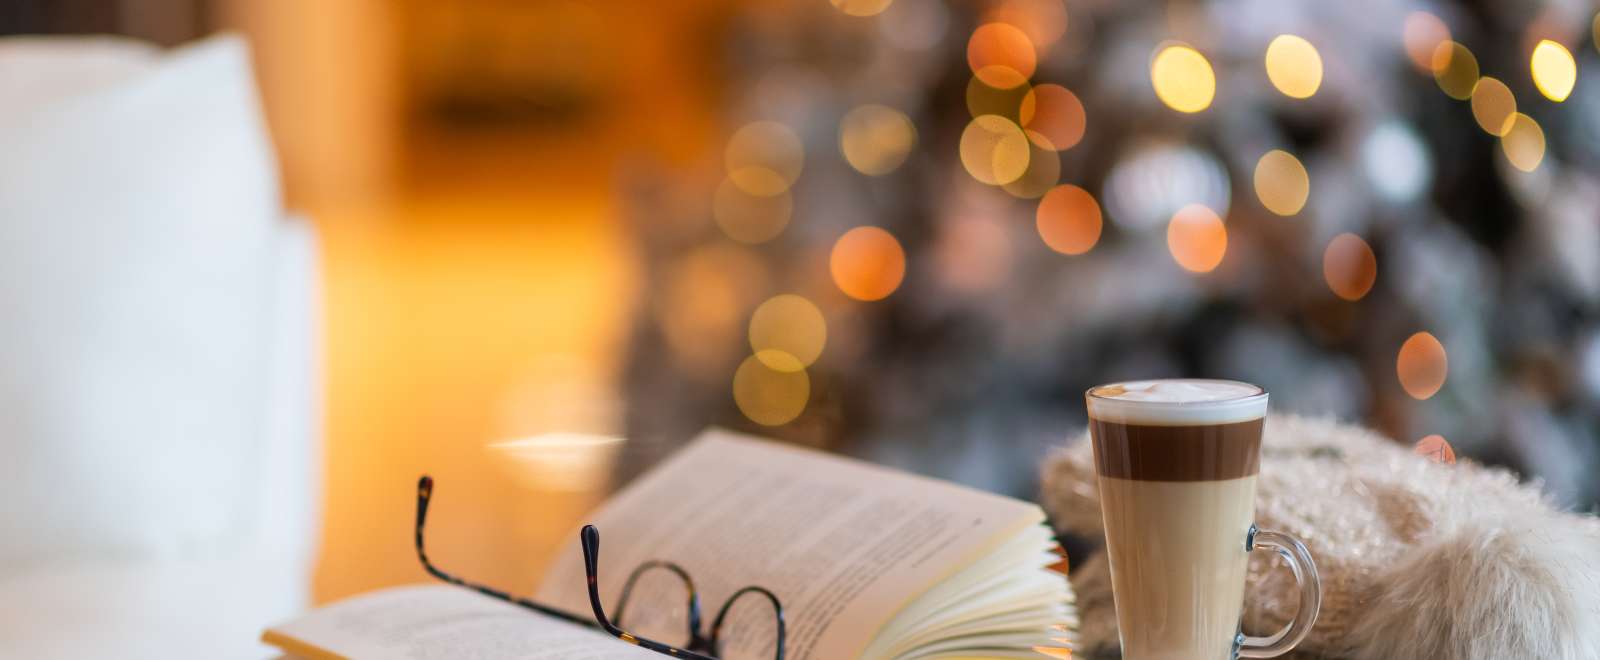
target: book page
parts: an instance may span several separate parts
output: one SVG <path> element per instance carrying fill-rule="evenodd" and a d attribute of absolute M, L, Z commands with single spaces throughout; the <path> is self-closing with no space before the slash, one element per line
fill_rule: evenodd
<path fill-rule="evenodd" d="M 660 656 L 610 636 L 451 585 L 437 584 L 386 589 L 349 599 L 319 609 L 299 619 L 266 630 L 262 641 L 277 646 L 293 657 L 321 660 L 336 658 L 404 658 L 410 660 L 516 658 L 527 660 L 659 660 Z"/>
<path fill-rule="evenodd" d="M 620 590 L 630 571 L 649 559 L 670 560 L 686 568 L 701 593 L 707 630 L 725 599 L 743 585 L 758 584 L 775 592 L 783 602 L 788 629 L 787 657 L 793 660 L 827 660 L 859 657 L 877 632 L 912 599 L 994 549 L 1023 528 L 1042 522 L 1044 513 L 1033 504 L 843 458 L 712 429 L 627 487 L 591 518 L 601 533 L 599 592 L 614 617 Z M 620 626 L 630 632 L 677 645 L 687 639 L 682 590 L 664 570 L 640 580 Z M 769 608 L 761 598 L 748 595 L 730 615 L 724 631 L 724 656 L 736 658 L 772 658 L 775 625 Z M 536 599 L 575 613 L 589 613 L 581 552 L 576 534 L 546 575 Z"/>

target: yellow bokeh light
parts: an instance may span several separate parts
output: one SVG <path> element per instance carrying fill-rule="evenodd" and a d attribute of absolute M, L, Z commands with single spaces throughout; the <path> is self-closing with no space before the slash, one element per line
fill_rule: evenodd
<path fill-rule="evenodd" d="M 1031 199 L 1040 197 L 1059 182 L 1061 163 L 1055 148 L 1049 140 L 1036 132 L 1030 130 L 1024 132 L 1028 135 L 1030 153 L 1027 167 L 1022 175 L 1013 181 L 1003 184 L 1002 188 L 1010 194 L 1018 198 Z"/>
<path fill-rule="evenodd" d="M 1037 56 L 1033 44 L 1025 32 L 1013 25 L 997 22 L 983 24 L 976 29 L 969 40 L 967 52 L 969 65 L 974 75 L 990 86 L 998 88 L 1010 88 L 1024 83 L 1034 74 L 1037 64 Z"/>
<path fill-rule="evenodd" d="M 1005 0 L 985 13 L 985 21 L 1010 24 L 1022 30 L 1034 46 L 1041 51 L 1047 50 L 1066 33 L 1068 26 L 1068 13 L 1063 0 Z"/>
<path fill-rule="evenodd" d="M 1094 197 L 1087 191 L 1075 185 L 1065 184 L 1051 189 L 1041 200 L 1036 212 L 1036 228 L 1044 242 L 1053 250 L 1062 254 L 1075 255 L 1086 253 L 1096 245 L 1102 232 L 1102 213 Z"/>
<path fill-rule="evenodd" d="M 1303 99 L 1312 96 L 1320 86 L 1323 75 L 1323 63 L 1317 50 L 1311 43 L 1299 36 L 1284 34 L 1273 39 L 1266 50 L 1265 65 L 1269 80 L 1282 93 L 1293 98 Z"/>
<path fill-rule="evenodd" d="M 1548 39 L 1540 41 L 1535 47 L 1530 58 L 1530 66 L 1534 82 L 1539 91 L 1547 98 L 1556 102 L 1562 102 L 1566 100 L 1574 88 L 1577 78 L 1577 72 L 1575 60 L 1569 51 L 1559 43 Z"/>
<path fill-rule="evenodd" d="M 1026 172 L 1030 159 L 1030 141 L 1019 126 L 1010 120 L 996 115 L 983 115 L 973 119 L 962 133 L 959 149 L 961 161 L 969 174 L 979 181 L 991 185 L 1002 185 L 1017 180 Z"/>
<path fill-rule="evenodd" d="M 852 228 L 838 239 L 832 249 L 829 262 L 830 272 L 836 285 L 847 295 L 858 300 L 870 301 L 885 298 L 898 288 L 905 274 L 906 263 L 904 251 L 898 241 L 886 230 L 871 225 Z"/>
<path fill-rule="evenodd" d="M 1167 236 L 1169 250 L 1177 263 L 1186 270 L 1197 273 L 1206 273 L 1215 269 L 1225 256 L 1227 245 L 1227 233 L 1222 221 L 1213 210 L 1199 204 L 1192 204 L 1179 210 L 1169 222 Z"/>
<path fill-rule="evenodd" d="M 1513 116 L 1506 132 L 1501 138 L 1502 151 L 1513 167 L 1526 172 L 1531 172 L 1538 168 L 1545 154 L 1546 142 L 1542 129 L 1534 119 L 1525 114 L 1518 113 Z"/>
<path fill-rule="evenodd" d="M 1476 84 L 1470 98 L 1470 104 L 1474 118 L 1483 130 L 1495 136 L 1503 136 L 1510 128 L 1517 109 L 1515 97 L 1511 90 L 1502 82 L 1497 79 L 1487 76 L 1480 79 Z"/>
<path fill-rule="evenodd" d="M 848 15 L 861 17 L 877 15 L 883 12 L 892 4 L 892 0 L 831 0 L 832 4 L 842 12 Z"/>
<path fill-rule="evenodd" d="M 840 146 L 845 159 L 857 171 L 870 176 L 880 176 L 894 171 L 905 161 L 915 143 L 916 137 L 915 127 L 907 116 L 895 109 L 880 105 L 866 105 L 853 109 L 842 118 L 840 129 Z"/>
<path fill-rule="evenodd" d="M 1448 362 L 1445 348 L 1431 333 L 1417 332 L 1404 342 L 1397 356 L 1397 376 L 1404 390 L 1413 398 L 1423 400 L 1430 398 L 1442 388 L 1448 374 Z"/>
<path fill-rule="evenodd" d="M 1151 83 L 1157 95 L 1163 103 L 1175 110 L 1186 113 L 1200 112 L 1210 106 L 1216 92 L 1216 81 L 1214 72 L 1210 64 L 1200 52 L 1188 46 L 1174 45 L 1163 48 L 1151 62 Z"/>
<path fill-rule="evenodd" d="M 1377 274 L 1376 256 L 1370 246 L 1360 237 L 1351 233 L 1344 233 L 1335 237 L 1326 248 L 1323 260 L 1323 270 L 1325 281 L 1331 290 L 1339 297 L 1348 301 L 1356 301 L 1365 296 L 1374 285 Z"/>
<path fill-rule="evenodd" d="M 1438 85 L 1445 94 L 1458 100 L 1468 100 L 1480 76 L 1478 63 L 1474 55 L 1462 44 L 1452 41 L 1445 41 L 1438 44 L 1431 58 L 1431 67 Z"/>
<path fill-rule="evenodd" d="M 730 178 L 722 182 L 714 193 L 712 209 L 715 222 L 730 238 L 743 243 L 756 244 L 770 240 L 780 234 L 787 225 L 792 215 L 792 197 L 786 190 L 767 196 L 749 194 Z"/>
<path fill-rule="evenodd" d="M 782 294 L 769 299 L 756 308 L 751 317 L 749 327 L 749 340 L 754 354 L 770 368 L 786 371 L 790 371 L 812 365 L 822 352 L 827 338 L 827 326 L 822 313 L 812 302 L 801 296 L 792 294 Z"/>
<path fill-rule="evenodd" d="M 1403 43 L 1409 60 L 1420 71 L 1427 73 L 1435 73 L 1433 58 L 1439 45 L 1451 39 L 1451 34 L 1447 26 L 1436 16 L 1427 12 L 1415 11 L 1406 16 L 1403 25 Z"/>
<path fill-rule="evenodd" d="M 1031 88 L 1021 100 L 1018 115 L 1022 126 L 1029 131 L 1030 138 L 1035 135 L 1043 138 L 1047 145 L 1034 141 L 1039 146 L 1047 146 L 1054 151 L 1066 151 L 1080 142 L 1086 130 L 1086 115 L 1083 104 L 1075 94 L 1066 88 L 1056 84 L 1044 84 Z"/>
<path fill-rule="evenodd" d="M 810 380 L 804 368 L 781 370 L 768 366 L 769 362 L 782 364 L 799 362 L 795 357 L 777 355 L 775 350 L 773 355 L 763 358 L 753 355 L 746 358 L 735 371 L 732 389 L 736 405 L 747 418 L 756 423 L 767 426 L 778 426 L 792 421 L 803 412 L 810 396 Z"/>
<path fill-rule="evenodd" d="M 788 126 L 772 121 L 757 121 L 743 126 L 730 139 L 725 152 L 725 161 L 728 177 L 740 188 L 751 195 L 772 196 L 787 190 L 800 175 L 804 161 L 804 148 L 799 138 Z"/>
<path fill-rule="evenodd" d="M 1456 460 L 1455 452 L 1443 435 L 1433 434 L 1421 438 L 1414 447 L 1414 453 L 1435 463 L 1446 464 L 1454 464 Z"/>
<path fill-rule="evenodd" d="M 1022 114 L 1029 94 L 1033 87 L 1025 83 L 1007 87 L 992 87 L 974 75 L 969 81 L 966 92 L 966 101 L 970 116 L 995 115 L 1022 123 Z"/>
<path fill-rule="evenodd" d="M 1279 216 L 1290 216 L 1299 212 L 1308 200 L 1310 183 L 1308 172 L 1296 157 L 1282 150 L 1272 150 L 1260 158 L 1254 172 L 1254 187 L 1258 197 L 1265 208 Z"/>

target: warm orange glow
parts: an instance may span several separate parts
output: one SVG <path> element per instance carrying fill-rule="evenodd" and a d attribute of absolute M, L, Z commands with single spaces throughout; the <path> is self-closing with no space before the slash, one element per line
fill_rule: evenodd
<path fill-rule="evenodd" d="M 1258 198 L 1269 211 L 1281 216 L 1295 215 L 1304 207 L 1310 192 L 1309 174 L 1296 157 L 1282 150 L 1272 150 L 1260 158 L 1254 172 L 1253 182 Z"/>
<path fill-rule="evenodd" d="M 1502 151 L 1513 167 L 1525 172 L 1531 172 L 1538 168 L 1546 152 L 1546 140 L 1541 127 L 1534 119 L 1525 114 L 1515 113 L 1511 119 L 1507 130 L 1501 138 Z"/>
<path fill-rule="evenodd" d="M 1451 34 L 1447 26 L 1437 16 L 1425 12 L 1417 11 L 1409 14 L 1405 19 L 1403 25 L 1403 41 L 1407 56 L 1411 62 L 1419 71 L 1430 74 L 1436 71 L 1433 58 L 1439 45 L 1450 40 Z"/>
<path fill-rule="evenodd" d="M 803 412 L 810 396 L 810 380 L 804 368 L 780 369 L 769 368 L 768 363 L 798 363 L 798 358 L 774 355 L 764 358 L 753 355 L 746 358 L 735 371 L 732 387 L 735 403 L 742 413 L 753 422 L 767 426 L 777 426 L 790 422 Z"/>
<path fill-rule="evenodd" d="M 1442 435 L 1435 434 L 1424 437 L 1418 441 L 1414 449 L 1415 454 L 1422 456 L 1435 463 L 1448 464 L 1454 464 L 1456 460 L 1455 452 L 1446 439 Z"/>
<path fill-rule="evenodd" d="M 1445 348 L 1432 334 L 1425 332 L 1418 332 L 1406 340 L 1400 349 L 1397 359 L 1397 372 L 1400 383 L 1407 393 L 1415 399 L 1424 400 L 1430 398 L 1440 390 L 1445 382 L 1448 370 L 1448 363 Z"/>
<path fill-rule="evenodd" d="M 1491 77 L 1483 77 L 1476 83 L 1470 98 L 1470 106 L 1475 120 L 1482 129 L 1492 135 L 1503 136 L 1510 130 L 1517 110 L 1516 100 L 1510 89 L 1499 80 Z"/>
<path fill-rule="evenodd" d="M 1539 42 L 1533 50 L 1530 60 L 1530 67 L 1536 87 L 1546 98 L 1556 102 L 1562 102 L 1566 100 L 1574 88 L 1577 77 L 1576 63 L 1570 52 L 1562 45 L 1554 41 L 1546 39 Z"/>
<path fill-rule="evenodd" d="M 1086 129 L 1086 116 L 1084 107 L 1076 95 L 1064 87 L 1053 84 L 1043 84 L 1030 89 L 1021 100 L 1018 114 L 1023 127 L 1045 138 L 1045 145 L 1035 140 L 1037 146 L 1046 146 L 1057 151 L 1064 151 L 1073 147 L 1082 139 Z"/>
<path fill-rule="evenodd" d="M 1168 226 L 1167 235 L 1169 250 L 1178 264 L 1187 270 L 1197 273 L 1206 273 L 1212 271 L 1221 263 L 1227 249 L 1227 232 L 1221 219 L 1210 209 L 1200 204 L 1192 204 L 1181 209 L 1174 215 Z"/>
<path fill-rule="evenodd" d="M 1377 264 L 1374 252 L 1362 238 L 1352 233 L 1344 233 L 1335 237 L 1326 248 L 1323 259 L 1323 272 L 1326 283 L 1337 296 L 1348 301 L 1356 301 L 1365 296 L 1374 285 L 1377 274 Z"/>
<path fill-rule="evenodd" d="M 768 299 L 753 312 L 749 325 L 749 341 L 754 354 L 770 368 L 782 371 L 791 371 L 811 365 L 822 353 L 827 337 L 827 326 L 821 311 L 810 301 L 800 295 L 784 294 Z"/>
<path fill-rule="evenodd" d="M 987 23 L 977 28 L 969 40 L 967 52 L 968 62 L 973 74 L 992 87 L 1005 88 L 1017 86 L 1033 76 L 1037 63 L 1034 47 L 1027 34 L 1017 27 L 1006 23 Z"/>
<path fill-rule="evenodd" d="M 1269 45 L 1265 57 L 1265 65 L 1269 80 L 1280 92 L 1293 98 L 1302 99 L 1311 97 L 1320 86 L 1323 75 L 1323 63 L 1317 50 L 1311 43 L 1299 36 L 1286 34 L 1277 36 Z"/>
<path fill-rule="evenodd" d="M 1479 79 L 1479 67 L 1475 56 L 1462 44 L 1452 41 L 1446 41 L 1438 44 L 1431 58 L 1431 67 L 1437 83 L 1442 91 L 1449 96 L 1458 100 L 1468 100 Z"/>
<path fill-rule="evenodd" d="M 1036 213 L 1036 228 L 1042 239 L 1052 250 L 1069 255 L 1083 254 L 1093 248 L 1098 241 L 1102 230 L 1102 215 L 1098 204 L 1089 192 L 1075 185 L 1065 184 L 1051 189 L 1041 200 Z"/>
<path fill-rule="evenodd" d="M 911 120 L 898 110 L 880 105 L 865 105 L 854 109 L 842 117 L 840 129 L 840 148 L 848 163 L 859 172 L 871 176 L 880 176 L 894 171 L 906 160 L 916 140 L 916 132 Z"/>
<path fill-rule="evenodd" d="M 1152 85 L 1159 99 L 1170 108 L 1186 113 L 1195 113 L 1206 109 L 1211 105 L 1216 89 L 1215 73 L 1204 55 L 1191 47 L 1179 45 L 1171 45 L 1160 50 L 1152 60 L 1150 73 Z"/>
<path fill-rule="evenodd" d="M 1030 142 L 1020 127 L 1010 120 L 996 115 L 984 115 L 973 119 L 963 132 L 959 147 L 961 161 L 968 173 L 980 182 L 992 185 L 1002 185 L 1017 180 L 1026 172 L 1031 157 Z"/>
<path fill-rule="evenodd" d="M 885 298 L 896 290 L 904 277 L 906 265 L 904 252 L 898 241 L 888 231 L 872 226 L 861 226 L 850 230 L 840 237 L 833 247 L 830 257 L 830 271 L 835 283 L 846 295 L 859 300 L 870 301 Z"/>
<path fill-rule="evenodd" d="M 1042 52 L 1047 51 L 1067 32 L 1069 16 L 1063 0 L 1006 0 L 985 13 L 985 21 L 1010 24 L 1022 30 L 1034 46 Z"/>
<path fill-rule="evenodd" d="M 743 243 L 756 244 L 770 240 L 780 234 L 789 222 L 792 212 L 792 196 L 785 190 L 771 196 L 753 195 L 746 192 L 730 178 L 723 181 L 714 193 L 712 207 L 713 217 L 718 225 L 730 238 Z"/>
<path fill-rule="evenodd" d="M 831 0 L 832 4 L 842 12 L 848 15 L 861 17 L 877 15 L 883 12 L 892 4 L 892 0 Z"/>

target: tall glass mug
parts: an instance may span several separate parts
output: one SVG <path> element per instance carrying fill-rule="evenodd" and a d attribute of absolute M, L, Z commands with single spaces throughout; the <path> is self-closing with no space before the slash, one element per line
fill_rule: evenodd
<path fill-rule="evenodd" d="M 1269 395 L 1260 387 L 1236 381 L 1184 379 L 1126 382 L 1092 388 L 1086 398 L 1124 660 L 1219 660 L 1274 657 L 1288 652 L 1310 632 L 1320 609 L 1320 580 L 1306 546 L 1287 534 L 1258 530 L 1253 523 L 1261 438 Z M 1265 639 L 1243 635 L 1240 628 L 1248 554 L 1255 549 L 1273 551 L 1285 558 L 1300 588 L 1299 612 L 1283 630 Z"/>

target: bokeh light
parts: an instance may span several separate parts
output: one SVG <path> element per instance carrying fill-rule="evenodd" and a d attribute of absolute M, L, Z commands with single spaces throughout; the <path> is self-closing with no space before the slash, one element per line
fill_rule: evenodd
<path fill-rule="evenodd" d="M 1407 15 L 1403 24 L 1403 44 L 1408 58 L 1419 71 L 1426 73 L 1434 73 L 1434 55 L 1438 47 L 1451 39 L 1451 34 L 1447 26 L 1436 16 L 1426 12 L 1416 11 Z"/>
<path fill-rule="evenodd" d="M 829 267 L 835 284 L 847 295 L 858 300 L 869 301 L 885 298 L 898 288 L 904 276 L 906 267 L 905 254 L 899 242 L 887 230 L 872 226 L 861 226 L 849 230 L 837 240 L 830 254 Z"/>
<path fill-rule="evenodd" d="M 1262 204 L 1270 211 L 1281 216 L 1295 215 L 1303 208 L 1309 195 L 1310 182 L 1308 172 L 1296 157 L 1282 150 L 1271 150 L 1259 159 L 1253 177 L 1255 191 Z"/>
<path fill-rule="evenodd" d="M 842 118 L 840 128 L 840 146 L 846 161 L 857 171 L 870 176 L 880 176 L 894 171 L 905 161 L 915 143 L 916 131 L 910 119 L 898 110 L 880 105 L 864 105 L 850 111 Z"/>
<path fill-rule="evenodd" d="M 726 367 L 727 347 L 738 341 L 740 318 L 756 302 L 771 278 L 766 264 L 748 249 L 734 244 L 720 242 L 698 248 L 668 264 L 663 292 L 653 299 L 662 330 L 676 359 L 693 372 L 709 374 Z"/>
<path fill-rule="evenodd" d="M 822 312 L 809 299 L 793 294 L 782 294 L 768 299 L 755 309 L 749 322 L 749 341 L 755 356 L 770 368 L 782 371 L 794 371 L 811 365 L 821 355 L 827 340 L 827 327 Z"/>
<path fill-rule="evenodd" d="M 1401 347 L 1396 362 L 1399 381 L 1408 395 L 1419 400 L 1425 400 L 1435 395 L 1444 385 L 1448 370 L 1448 363 L 1445 347 L 1429 332 L 1418 332 L 1406 340 Z"/>
<path fill-rule="evenodd" d="M 1576 63 L 1571 53 L 1562 45 L 1554 41 L 1546 39 L 1539 42 L 1532 51 L 1530 66 L 1534 82 L 1538 90 L 1547 98 L 1556 102 L 1564 102 L 1574 89 L 1577 77 Z"/>
<path fill-rule="evenodd" d="M 1323 75 L 1323 63 L 1317 50 L 1310 42 L 1296 35 L 1284 34 L 1273 39 L 1266 50 L 1265 65 L 1270 82 L 1282 93 L 1293 98 L 1302 99 L 1311 97 L 1320 86 Z"/>
<path fill-rule="evenodd" d="M 1432 157 L 1413 127 L 1396 119 L 1389 119 L 1375 127 L 1363 141 L 1361 158 L 1368 183 L 1384 198 L 1393 202 L 1407 202 L 1418 198 L 1431 182 L 1433 169 Z"/>
<path fill-rule="evenodd" d="M 1477 82 L 1471 95 L 1471 108 L 1474 118 L 1483 130 L 1495 136 L 1503 136 L 1510 129 L 1513 118 L 1517 111 L 1517 104 L 1513 93 L 1506 85 L 1497 79 L 1485 76 Z"/>
<path fill-rule="evenodd" d="M 881 13 L 890 6 L 893 0 L 831 0 L 832 4 L 842 12 L 852 16 L 873 16 Z"/>
<path fill-rule="evenodd" d="M 1192 204 L 1181 209 L 1174 215 L 1168 225 L 1167 238 L 1169 250 L 1177 263 L 1186 270 L 1197 273 L 1206 273 L 1212 271 L 1221 263 L 1227 249 L 1227 232 L 1222 221 L 1214 211 L 1202 205 Z"/>
<path fill-rule="evenodd" d="M 753 422 L 767 426 L 778 426 L 792 421 L 803 412 L 810 396 L 810 379 L 804 369 L 782 370 L 769 367 L 767 362 L 798 363 L 798 359 L 791 356 L 782 359 L 777 356 L 761 359 L 754 355 L 745 358 L 736 370 L 732 386 L 735 403 L 742 413 Z"/>
<path fill-rule="evenodd" d="M 1042 198 L 1036 211 L 1036 225 L 1039 235 L 1051 249 L 1063 254 L 1074 255 L 1086 253 L 1096 245 L 1102 232 L 1102 213 L 1092 194 L 1080 187 L 1069 184 L 1055 186 Z"/>
<path fill-rule="evenodd" d="M 1030 141 L 1019 126 L 1010 120 L 996 115 L 983 115 L 973 119 L 963 132 L 959 148 L 961 161 L 969 174 L 979 181 L 991 185 L 1002 185 L 1016 180 L 1026 172 L 1030 158 Z"/>
<path fill-rule="evenodd" d="M 1516 113 L 1513 117 L 1507 131 L 1501 138 L 1502 150 L 1508 160 L 1515 168 L 1527 172 L 1531 172 L 1538 168 L 1545 154 L 1546 143 L 1543 131 L 1537 122 L 1526 114 Z"/>
<path fill-rule="evenodd" d="M 1049 140 L 1036 132 L 1030 130 L 1025 132 L 1029 139 L 1029 153 L 1028 165 L 1023 174 L 1015 180 L 1002 185 L 1003 190 L 1016 197 L 1026 199 L 1039 198 L 1059 182 L 1061 165 L 1060 157 Z"/>
<path fill-rule="evenodd" d="M 1375 254 L 1367 242 L 1353 233 L 1344 233 L 1335 237 L 1326 248 L 1323 259 L 1323 271 L 1325 282 L 1336 295 L 1347 301 L 1356 301 L 1364 297 L 1374 285 L 1377 274 L 1377 264 Z"/>
<path fill-rule="evenodd" d="M 984 115 L 997 115 L 1021 124 L 1024 120 L 1022 114 L 1026 101 L 1033 87 L 1025 83 L 1009 87 L 994 87 L 975 76 L 969 79 L 966 94 L 966 101 L 970 116 L 975 118 Z"/>
<path fill-rule="evenodd" d="M 1035 48 L 1042 52 L 1048 51 L 1067 31 L 1069 18 L 1066 6 L 1062 0 L 1004 0 L 984 14 L 986 21 L 1009 24 L 1022 30 Z"/>
<path fill-rule="evenodd" d="M 716 223 L 730 238 L 743 243 L 756 244 L 770 240 L 780 234 L 787 225 L 792 215 L 793 199 L 786 189 L 774 195 L 752 195 L 736 184 L 732 178 L 727 178 L 719 186 L 713 196 L 712 212 Z"/>
<path fill-rule="evenodd" d="M 1433 434 L 1421 438 L 1414 447 L 1414 453 L 1435 463 L 1446 464 L 1454 464 L 1456 460 L 1455 452 L 1443 435 Z"/>
<path fill-rule="evenodd" d="M 725 160 L 728 177 L 741 189 L 753 195 L 771 196 L 785 191 L 795 182 L 803 169 L 804 151 L 801 139 L 788 127 L 775 121 L 756 121 L 743 126 L 730 139 L 725 152 Z"/>
<path fill-rule="evenodd" d="M 1032 77 L 1037 65 L 1037 58 L 1033 43 L 1021 29 L 1007 23 L 994 22 L 979 26 L 969 39 L 967 53 L 969 66 L 974 75 L 990 86 L 998 88 L 1009 88 L 1022 84 Z"/>
<path fill-rule="evenodd" d="M 1231 207 L 1231 182 L 1226 169 L 1213 153 L 1189 145 L 1137 143 L 1128 154 L 1118 159 L 1105 179 L 1103 199 L 1109 220 L 1128 228 L 1139 230 L 1157 230 L 1165 227 L 1175 213 L 1187 204 L 1198 203 L 1225 215 Z"/>
<path fill-rule="evenodd" d="M 1442 91 L 1449 96 L 1458 100 L 1468 100 L 1479 78 L 1479 67 L 1475 56 L 1462 44 L 1452 41 L 1438 43 L 1431 58 L 1431 67 L 1437 83 Z"/>
<path fill-rule="evenodd" d="M 1019 115 L 1021 125 L 1033 135 L 1043 137 L 1045 144 L 1035 139 L 1035 145 L 1046 146 L 1055 151 L 1066 151 L 1080 142 L 1086 129 L 1086 115 L 1083 104 L 1075 94 L 1066 88 L 1056 84 L 1042 84 L 1029 89 L 1020 102 Z"/>
<path fill-rule="evenodd" d="M 1204 55 L 1191 47 L 1179 45 L 1168 45 L 1158 52 L 1151 63 L 1151 81 L 1158 98 L 1170 108 L 1186 113 L 1197 113 L 1209 107 L 1215 95 L 1216 83 L 1214 71 Z"/>

